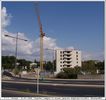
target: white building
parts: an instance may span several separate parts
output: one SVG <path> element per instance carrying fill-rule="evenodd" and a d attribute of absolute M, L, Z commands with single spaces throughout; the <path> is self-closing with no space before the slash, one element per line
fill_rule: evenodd
<path fill-rule="evenodd" d="M 74 68 L 76 66 L 81 66 L 81 51 L 72 49 L 57 49 L 56 52 L 56 72 L 54 73 L 59 73 L 62 69 L 63 68 Z"/>

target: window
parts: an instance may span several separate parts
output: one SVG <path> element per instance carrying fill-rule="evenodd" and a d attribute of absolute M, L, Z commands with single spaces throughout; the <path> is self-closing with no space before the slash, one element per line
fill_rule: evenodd
<path fill-rule="evenodd" d="M 59 59 L 62 60 L 62 58 Z"/>
<path fill-rule="evenodd" d="M 67 67 L 70 67 L 72 65 L 67 65 Z"/>
<path fill-rule="evenodd" d="M 59 56 L 62 57 L 62 55 Z"/>
<path fill-rule="evenodd" d="M 67 51 L 67 53 L 70 53 L 70 51 Z"/>
<path fill-rule="evenodd" d="M 62 65 L 59 66 L 62 67 Z"/>
<path fill-rule="evenodd" d="M 70 61 L 66 62 L 69 64 L 72 62 Z"/>
<path fill-rule="evenodd" d="M 78 52 L 75 53 L 78 54 Z"/>
<path fill-rule="evenodd" d="M 62 51 L 59 52 L 62 53 Z"/>
<path fill-rule="evenodd" d="M 78 61 L 77 62 L 78 64 Z"/>
<path fill-rule="evenodd" d="M 75 59 L 78 60 L 78 58 Z"/>
<path fill-rule="evenodd" d="M 78 55 L 75 56 L 78 57 Z"/>

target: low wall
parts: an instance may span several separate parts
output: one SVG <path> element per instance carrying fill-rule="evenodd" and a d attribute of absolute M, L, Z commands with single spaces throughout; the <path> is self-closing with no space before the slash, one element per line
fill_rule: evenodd
<path fill-rule="evenodd" d="M 78 75 L 78 79 L 104 79 L 104 75 Z"/>
<path fill-rule="evenodd" d="M 22 79 L 23 78 L 36 79 L 38 76 L 35 72 L 28 72 L 30 73 L 22 74 L 21 75 Z M 46 73 L 42 73 L 44 74 L 38 77 L 43 78 L 41 77 L 47 78 L 52 77 L 54 76 L 49 73 L 45 72 Z"/>

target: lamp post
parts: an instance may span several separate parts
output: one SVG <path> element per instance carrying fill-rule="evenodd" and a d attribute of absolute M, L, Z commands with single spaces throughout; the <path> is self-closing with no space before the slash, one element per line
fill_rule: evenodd
<path fill-rule="evenodd" d="M 50 50 L 53 51 L 53 67 L 52 72 L 53 70 L 53 77 L 54 75 L 54 70 L 55 62 L 54 64 L 55 56 L 55 51 L 57 50 L 53 49 L 46 48 L 46 50 Z"/>
<path fill-rule="evenodd" d="M 18 37 L 18 31 L 16 37 L 9 35 L 4 35 L 7 37 L 16 39 L 16 44 L 15 55 L 16 59 L 15 60 L 15 68 L 17 68 L 17 50 L 18 40 L 28 41 L 29 40 L 23 39 Z"/>
<path fill-rule="evenodd" d="M 37 94 L 39 94 L 39 74 L 40 70 L 37 64 L 38 63 L 31 63 L 30 65 L 31 69 L 33 67 L 36 73 L 37 77 L 36 79 L 37 81 L 36 88 L 37 86 L 36 90 L 37 88 L 36 92 L 37 90 Z M 37 70 L 37 71 L 36 72 L 36 70 Z"/>

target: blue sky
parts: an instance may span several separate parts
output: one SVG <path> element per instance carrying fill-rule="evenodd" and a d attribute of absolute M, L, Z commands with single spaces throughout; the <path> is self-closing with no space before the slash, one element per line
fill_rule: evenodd
<path fill-rule="evenodd" d="M 41 20 L 43 26 L 43 30 L 46 34 L 47 37 L 50 37 L 56 39 L 56 43 L 59 47 L 64 48 L 71 47 L 71 46 L 82 51 L 87 52 L 91 52 L 96 54 L 99 53 L 103 53 L 104 51 L 104 2 L 40 2 L 39 5 Z M 7 26 L 6 30 L 7 29 L 10 32 L 15 33 L 19 31 L 23 33 L 31 40 L 36 40 L 39 36 L 39 30 L 37 18 L 35 10 L 35 4 L 32 2 L 2 2 L 2 7 L 6 7 L 8 15 L 9 14 L 11 14 L 12 18 L 11 19 L 11 24 Z"/>

